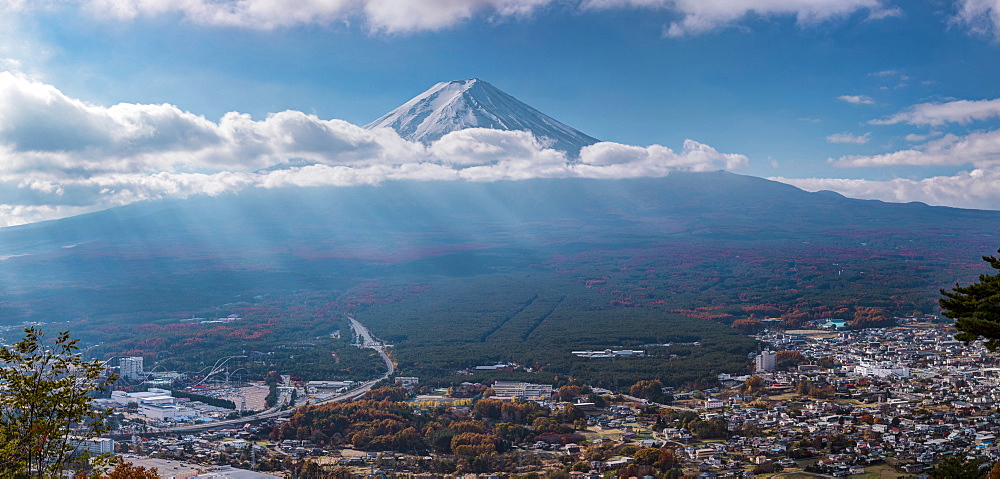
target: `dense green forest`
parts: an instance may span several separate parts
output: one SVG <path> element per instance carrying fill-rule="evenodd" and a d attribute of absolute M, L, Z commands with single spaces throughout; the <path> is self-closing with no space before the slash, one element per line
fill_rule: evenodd
<path fill-rule="evenodd" d="M 31 321 L 74 332 L 97 358 L 141 354 L 149 368 L 201 371 L 227 356 L 244 356 L 236 365 L 258 379 L 274 369 L 306 379 L 359 379 L 378 376 L 384 367 L 371 352 L 350 346 L 345 317 L 352 314 L 391 344 L 401 372 L 436 384 L 514 378 L 544 381 L 576 379 L 616 388 L 654 377 L 669 385 L 700 381 L 720 372 L 743 372 L 756 345 L 747 335 L 765 327 L 764 318 L 778 318 L 784 328 L 826 318 L 845 319 L 853 328 L 889 324 L 894 316 L 938 312 L 939 289 L 970 282 L 985 270 L 979 258 L 997 249 L 1000 215 L 990 212 L 852 200 L 828 193 L 809 193 L 765 180 L 724 173 L 691 174 L 646 180 L 404 183 L 381 187 L 261 191 L 239 197 L 153 203 L 0 231 L 5 259 L 0 266 L 0 328 Z M 649 352 L 645 358 L 590 359 L 571 356 L 572 349 L 638 348 Z M 518 363 L 516 370 L 456 375 L 461 370 L 500 362 Z M 218 319 L 232 314 L 243 318 L 231 323 L 183 322 L 184 318 Z"/>
<path fill-rule="evenodd" d="M 97 357 L 144 356 L 146 371 L 174 370 L 207 374 L 208 369 L 227 356 L 236 356 L 229 365 L 229 371 L 243 370 L 244 378 L 261 380 L 272 370 L 304 380 L 365 380 L 385 373 L 385 365 L 374 351 L 351 345 L 351 329 L 335 303 L 324 295 L 303 293 L 284 298 L 280 301 L 261 302 L 257 304 L 242 303 L 193 313 L 197 320 L 189 320 L 190 316 L 162 319 L 125 329 L 116 327 L 113 319 L 103 323 L 92 320 L 78 325 L 85 340 L 103 340 L 100 345 L 91 349 L 90 353 Z M 235 314 L 241 319 L 226 323 L 211 322 L 201 323 L 203 317 L 207 321 Z"/>
<path fill-rule="evenodd" d="M 574 378 L 599 386 L 622 388 L 642 379 L 659 379 L 669 386 L 709 380 L 720 372 L 743 373 L 757 344 L 746 334 L 761 329 L 763 317 L 779 317 L 786 327 L 798 327 L 810 320 L 834 317 L 849 320 L 854 326 L 879 325 L 897 315 L 936 312 L 936 289 L 982 269 L 976 258 L 956 263 L 953 251 L 907 247 L 905 238 L 883 237 L 832 241 L 840 246 L 764 241 L 774 247 L 749 248 L 724 240 L 677 244 L 634 245 L 629 249 L 576 249 L 565 244 L 550 250 L 536 249 L 526 256 L 508 248 L 442 254 L 379 268 L 375 278 L 357 277 L 332 289 L 311 288 L 265 293 L 252 288 L 232 298 L 238 301 L 208 308 L 83 317 L 68 324 L 84 341 L 101 344 L 90 351 L 96 356 L 141 355 L 164 370 L 200 371 L 226 356 L 247 356 L 237 363 L 258 380 L 272 369 L 304 379 L 365 379 L 381 374 L 383 366 L 373 352 L 351 346 L 346 316 L 353 314 L 383 340 L 394 345 L 392 352 L 402 374 L 441 384 L 502 379 L 541 381 Z M 649 354 L 642 358 L 595 359 L 572 356 L 571 350 L 604 349 L 643 349 Z M 509 371 L 457 373 L 465 369 L 508 361 L 522 366 Z M 217 319 L 232 314 L 243 319 L 225 324 L 182 320 L 192 318 Z"/>
<path fill-rule="evenodd" d="M 639 379 L 659 378 L 672 384 L 697 381 L 722 372 L 738 372 L 745 369 L 746 355 L 756 347 L 755 341 L 726 326 L 653 308 L 610 306 L 608 295 L 548 276 L 483 275 L 458 279 L 444 278 L 428 284 L 423 293 L 397 302 L 371 304 L 358 309 L 355 316 L 383 339 L 395 345 L 394 354 L 402 374 L 452 382 L 514 378 L 550 381 L 557 375 L 579 378 L 591 384 L 609 387 L 626 387 Z M 593 359 L 576 357 L 569 353 L 575 349 L 648 349 L 651 355 L 643 358 Z M 532 371 L 490 371 L 467 376 L 455 374 L 460 370 L 500 362 L 515 362 Z M 702 345 L 649 348 L 645 344 L 690 343 L 700 341 Z"/>
<path fill-rule="evenodd" d="M 446 383 L 508 379 L 552 381 L 556 376 L 578 378 L 594 385 L 621 388 L 642 379 L 659 379 L 669 386 L 712 379 L 719 372 L 742 373 L 757 345 L 747 334 L 763 327 L 762 318 L 779 317 L 784 327 L 800 327 L 810 320 L 841 318 L 858 327 L 892 324 L 892 317 L 936 312 L 936 289 L 959 275 L 971 276 L 977 265 L 948 259 L 951 250 L 930 251 L 907 247 L 907 239 L 886 237 L 843 240 L 843 247 L 773 242 L 773 248 L 747 248 L 722 240 L 697 245 L 671 244 L 625 250 L 593 250 L 570 255 L 556 254 L 527 266 L 494 266 L 469 274 L 398 276 L 381 283 L 371 282 L 344 295 L 342 303 L 381 338 L 391 343 L 402 374 L 412 374 Z M 580 358 L 569 354 L 575 349 L 646 349 L 648 357 L 607 359 Z M 471 377 L 455 372 L 498 362 L 514 362 L 524 367 L 511 371 L 472 372 Z M 679 344 L 698 341 L 700 346 Z M 671 343 L 670 347 L 646 346 Z"/>

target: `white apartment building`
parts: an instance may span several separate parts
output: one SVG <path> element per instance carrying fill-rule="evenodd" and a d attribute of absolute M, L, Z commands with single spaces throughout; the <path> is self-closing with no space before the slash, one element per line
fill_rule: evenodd
<path fill-rule="evenodd" d="M 122 378 L 129 380 L 134 380 L 143 378 L 143 357 L 123 357 L 118 360 L 119 371 Z"/>

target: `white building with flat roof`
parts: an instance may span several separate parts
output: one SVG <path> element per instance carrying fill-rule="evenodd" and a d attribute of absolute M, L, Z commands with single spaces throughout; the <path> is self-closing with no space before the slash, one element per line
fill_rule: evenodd
<path fill-rule="evenodd" d="M 134 380 L 143 378 L 143 357 L 123 357 L 118 360 L 119 371 L 122 378 L 129 380 Z"/>
<path fill-rule="evenodd" d="M 879 377 L 884 378 L 893 377 L 910 378 L 910 369 L 904 366 L 886 363 L 861 363 L 853 367 L 855 376 Z"/>
<path fill-rule="evenodd" d="M 550 398 L 553 392 L 553 387 L 551 384 L 547 385 L 512 381 L 498 381 L 493 384 L 492 388 L 498 397 L 518 397 L 526 399 L 535 399 L 539 398 L 546 399 Z"/>
<path fill-rule="evenodd" d="M 761 372 L 773 371 L 776 367 L 776 353 L 772 351 L 766 350 L 758 354 L 755 360 L 756 371 Z"/>
<path fill-rule="evenodd" d="M 68 444 L 74 448 L 72 454 L 76 455 L 85 453 L 94 456 L 114 452 L 114 441 L 109 438 L 99 438 L 83 439 L 71 436 Z"/>
<path fill-rule="evenodd" d="M 141 404 L 139 408 L 139 413 L 148 418 L 162 421 L 167 420 L 176 421 L 198 416 L 198 412 L 191 408 L 174 404 Z"/>
<path fill-rule="evenodd" d="M 147 418 L 159 420 L 177 420 L 198 415 L 198 412 L 191 408 L 177 404 L 175 399 L 169 390 L 150 388 L 144 392 L 129 393 L 122 391 L 112 391 L 112 400 L 120 404 L 137 403 L 139 407 L 139 413 Z"/>

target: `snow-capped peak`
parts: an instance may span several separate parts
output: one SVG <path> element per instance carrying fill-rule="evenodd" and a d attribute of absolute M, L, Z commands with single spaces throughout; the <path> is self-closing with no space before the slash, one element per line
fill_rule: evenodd
<path fill-rule="evenodd" d="M 439 83 L 387 114 L 364 127 L 369 129 L 388 127 L 397 131 L 403 138 L 428 144 L 451 132 L 467 128 L 488 128 L 504 130 L 527 130 L 540 139 L 551 142 L 551 147 L 577 155 L 581 148 L 600 141 L 557 121 L 498 89 L 484 80 L 474 79 Z"/>

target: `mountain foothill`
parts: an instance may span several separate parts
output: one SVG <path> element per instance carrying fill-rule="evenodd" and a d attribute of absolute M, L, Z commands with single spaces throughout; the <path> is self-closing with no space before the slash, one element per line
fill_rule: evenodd
<path fill-rule="evenodd" d="M 938 290 L 974 280 L 984 270 L 979 258 L 1000 246 L 1000 212 L 857 200 L 829 192 L 810 193 L 779 182 L 727 172 L 676 171 L 659 178 L 615 179 L 556 178 L 515 181 L 387 181 L 380 184 L 337 187 L 253 189 L 230 195 L 151 201 L 58 220 L 0 229 L 0 318 L 7 327 L 34 320 L 67 326 L 99 355 L 143 354 L 183 366 L 223 355 L 219 351 L 261 351 L 308 343 L 321 348 L 341 348 L 316 339 L 347 328 L 344 318 L 350 313 L 391 345 L 400 373 L 443 382 L 510 378 L 551 381 L 553 377 L 572 377 L 606 387 L 625 387 L 641 379 L 659 379 L 666 384 L 698 383 L 722 372 L 745 372 L 748 354 L 759 347 L 750 335 L 773 317 L 792 327 L 827 318 L 845 319 L 855 327 L 882 324 L 896 316 L 937 313 Z M 481 80 L 440 83 L 367 127 L 396 129 L 406 140 L 431 142 L 449 132 L 469 127 L 525 130 L 572 155 L 598 140 L 552 119 Z M 573 356 L 571 350 L 646 349 L 645 357 L 606 360 Z M 307 379 L 336 379 L 339 368 L 297 367 L 294 361 L 285 366 Z M 214 318 L 237 313 L 240 322 L 200 324 L 185 318 Z M 475 372 L 475 365 L 514 364 L 505 371 Z"/>

